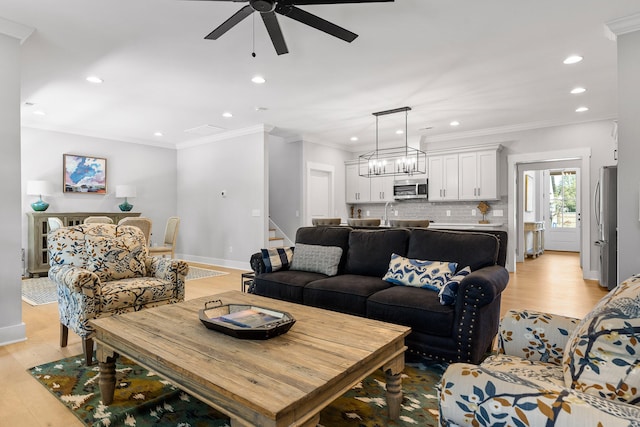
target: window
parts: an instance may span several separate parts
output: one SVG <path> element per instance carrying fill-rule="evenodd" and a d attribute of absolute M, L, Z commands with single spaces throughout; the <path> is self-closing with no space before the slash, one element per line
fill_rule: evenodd
<path fill-rule="evenodd" d="M 551 223 L 552 228 L 577 228 L 577 216 L 576 207 L 577 203 L 576 194 L 577 178 L 576 171 L 550 171 L 549 204 Z"/>

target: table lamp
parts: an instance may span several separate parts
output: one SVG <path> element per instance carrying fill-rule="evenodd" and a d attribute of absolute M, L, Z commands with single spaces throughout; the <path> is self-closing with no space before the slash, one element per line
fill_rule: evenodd
<path fill-rule="evenodd" d="M 120 210 L 124 212 L 132 211 L 130 210 L 134 207 L 127 200 L 128 197 L 136 197 L 136 187 L 131 185 L 116 185 L 116 198 L 120 198 L 124 197 L 124 202 L 119 205 Z"/>
<path fill-rule="evenodd" d="M 51 187 L 48 181 L 42 180 L 31 180 L 27 182 L 27 195 L 35 195 L 39 196 L 39 200 L 31 204 L 34 211 L 46 211 L 49 206 L 50 205 L 42 200 L 42 194 L 46 195 L 51 194 Z"/>

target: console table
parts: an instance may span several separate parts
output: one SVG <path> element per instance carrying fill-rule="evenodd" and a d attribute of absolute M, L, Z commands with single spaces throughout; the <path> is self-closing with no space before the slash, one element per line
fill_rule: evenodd
<path fill-rule="evenodd" d="M 526 255 L 535 258 L 538 256 L 543 254 L 544 250 L 544 221 L 537 221 L 535 222 L 525 222 L 524 227 L 526 247 Z"/>
<path fill-rule="evenodd" d="M 82 224 L 85 218 L 91 216 L 106 216 L 112 219 L 116 225 L 122 218 L 129 217 L 138 217 L 141 213 L 125 212 L 76 212 L 70 213 L 48 212 L 27 212 L 28 222 L 28 266 L 27 268 L 29 276 L 36 277 L 40 275 L 46 275 L 49 269 L 49 261 L 47 247 L 47 234 L 49 230 L 47 218 L 52 217 L 57 217 L 63 222 L 64 226 L 70 226 Z"/>

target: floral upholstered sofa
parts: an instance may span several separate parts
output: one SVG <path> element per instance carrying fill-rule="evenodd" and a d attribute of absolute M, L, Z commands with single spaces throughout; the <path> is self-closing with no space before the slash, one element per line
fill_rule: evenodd
<path fill-rule="evenodd" d="M 49 278 L 56 283 L 61 330 L 61 347 L 67 346 L 68 329 L 72 330 L 82 338 L 87 365 L 93 361 L 93 329 L 89 321 L 99 317 L 141 310 L 145 308 L 183 301 L 185 294 L 184 281 L 189 269 L 185 261 L 148 256 L 148 250 L 143 232 L 135 226 L 107 224 L 84 224 L 54 230 L 48 234 L 48 250 L 50 262 Z"/>
<path fill-rule="evenodd" d="M 589 426 L 600 427 L 623 426 L 640 426 L 640 274 L 625 281 L 602 298 L 592 311 L 582 320 L 530 311 L 510 311 L 503 317 L 499 331 L 498 354 L 489 357 L 479 366 L 460 363 L 453 364 L 448 367 L 440 383 L 440 425 L 507 426 Z"/>

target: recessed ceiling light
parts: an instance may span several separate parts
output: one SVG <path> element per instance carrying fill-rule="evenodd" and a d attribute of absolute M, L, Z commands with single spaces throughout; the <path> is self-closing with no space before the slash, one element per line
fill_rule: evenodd
<path fill-rule="evenodd" d="M 85 79 L 89 82 L 94 83 L 100 84 L 98 83 L 103 83 L 103 79 L 100 78 L 96 76 L 89 76 Z"/>
<path fill-rule="evenodd" d="M 155 131 L 154 136 L 160 137 L 163 136 L 163 133 L 161 132 L 156 132 Z"/>
<path fill-rule="evenodd" d="M 575 64 L 583 60 L 583 57 L 578 55 L 571 55 L 564 60 L 563 63 L 568 65 L 573 64 Z"/>
<path fill-rule="evenodd" d="M 575 111 L 579 113 L 588 111 L 589 109 L 588 107 L 582 106 L 580 107 L 578 107 Z"/>
<path fill-rule="evenodd" d="M 358 137 L 354 136 L 350 138 L 350 141 L 358 141 Z"/>
<path fill-rule="evenodd" d="M 233 116 L 231 112 L 225 112 L 222 115 L 223 117 L 228 118 L 234 117 Z"/>
<path fill-rule="evenodd" d="M 586 89 L 582 87 L 576 87 L 569 92 L 572 94 L 580 94 L 586 92 Z"/>
<path fill-rule="evenodd" d="M 401 129 L 397 129 L 395 133 L 399 135 L 404 134 L 404 131 Z"/>
<path fill-rule="evenodd" d="M 257 75 L 250 80 L 254 83 L 258 84 L 262 84 L 266 82 L 266 81 L 263 76 Z"/>
<path fill-rule="evenodd" d="M 41 110 L 37 110 L 33 112 L 34 115 L 38 115 L 43 116 L 47 114 L 43 111 Z"/>
<path fill-rule="evenodd" d="M 450 121 L 450 126 L 459 126 L 460 124 L 460 122 L 456 121 L 452 121 L 451 123 Z"/>

